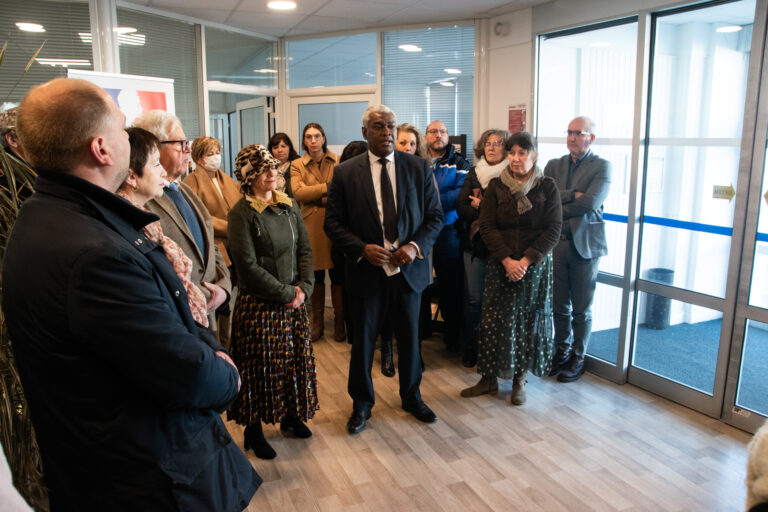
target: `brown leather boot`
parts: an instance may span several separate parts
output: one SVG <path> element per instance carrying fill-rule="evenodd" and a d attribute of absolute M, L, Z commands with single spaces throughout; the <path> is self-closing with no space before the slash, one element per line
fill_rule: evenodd
<path fill-rule="evenodd" d="M 514 378 L 512 392 L 510 397 L 510 401 L 512 405 L 521 405 L 525 404 L 526 400 L 526 393 L 525 388 L 527 371 L 520 376 Z"/>
<path fill-rule="evenodd" d="M 325 294 L 325 285 L 316 283 L 311 297 L 312 317 L 311 339 L 313 342 L 318 340 L 324 335 L 324 316 Z"/>
<path fill-rule="evenodd" d="M 482 376 L 479 382 L 473 386 L 465 389 L 460 392 L 462 397 L 474 397 L 486 394 L 496 394 L 498 391 L 498 382 L 495 376 L 488 377 Z"/>
<path fill-rule="evenodd" d="M 343 297 L 343 289 L 340 285 L 332 284 L 331 293 L 332 291 L 332 302 L 334 310 L 334 340 L 338 342 L 342 342 L 346 340 L 346 333 L 344 320 Z"/>

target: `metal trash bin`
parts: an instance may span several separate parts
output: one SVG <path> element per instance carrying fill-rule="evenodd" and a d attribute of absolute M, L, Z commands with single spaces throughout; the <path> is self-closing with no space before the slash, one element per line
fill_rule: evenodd
<path fill-rule="evenodd" d="M 670 298 L 654 294 L 647 294 L 646 310 L 645 317 L 645 327 L 650 329 L 661 330 L 668 328 L 670 324 L 671 314 L 671 300 Z M 647 270 L 646 275 L 646 280 L 667 284 L 672 284 L 674 280 L 674 270 L 663 268 L 652 268 Z"/>

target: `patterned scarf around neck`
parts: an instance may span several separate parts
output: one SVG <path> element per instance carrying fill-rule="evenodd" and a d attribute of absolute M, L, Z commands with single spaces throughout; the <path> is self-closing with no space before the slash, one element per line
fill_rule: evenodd
<path fill-rule="evenodd" d="M 533 205 L 527 197 L 527 195 L 543 176 L 543 171 L 535 164 L 527 180 L 523 183 L 519 183 L 515 178 L 509 165 L 501 174 L 500 177 L 501 182 L 506 185 L 512 194 L 515 201 L 518 214 L 522 215 L 532 209 Z"/>

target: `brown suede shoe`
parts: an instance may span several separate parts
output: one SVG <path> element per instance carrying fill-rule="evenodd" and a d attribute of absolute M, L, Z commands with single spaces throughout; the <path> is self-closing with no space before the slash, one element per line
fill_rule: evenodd
<path fill-rule="evenodd" d="M 511 405 L 521 405 L 525 404 L 526 400 L 526 396 L 525 385 L 526 383 L 525 376 L 520 377 L 516 377 L 513 382 L 513 386 L 510 398 Z"/>
<path fill-rule="evenodd" d="M 463 397 L 474 397 L 486 394 L 494 394 L 498 393 L 498 382 L 496 377 L 490 377 L 482 376 L 479 382 L 475 385 L 461 391 L 460 395 Z"/>

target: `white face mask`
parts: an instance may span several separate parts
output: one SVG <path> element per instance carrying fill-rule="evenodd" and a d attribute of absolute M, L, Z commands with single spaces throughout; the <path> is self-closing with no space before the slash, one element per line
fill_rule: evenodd
<path fill-rule="evenodd" d="M 208 171 L 213 172 L 219 169 L 221 164 L 221 154 L 213 155 L 204 158 L 202 166 Z"/>

